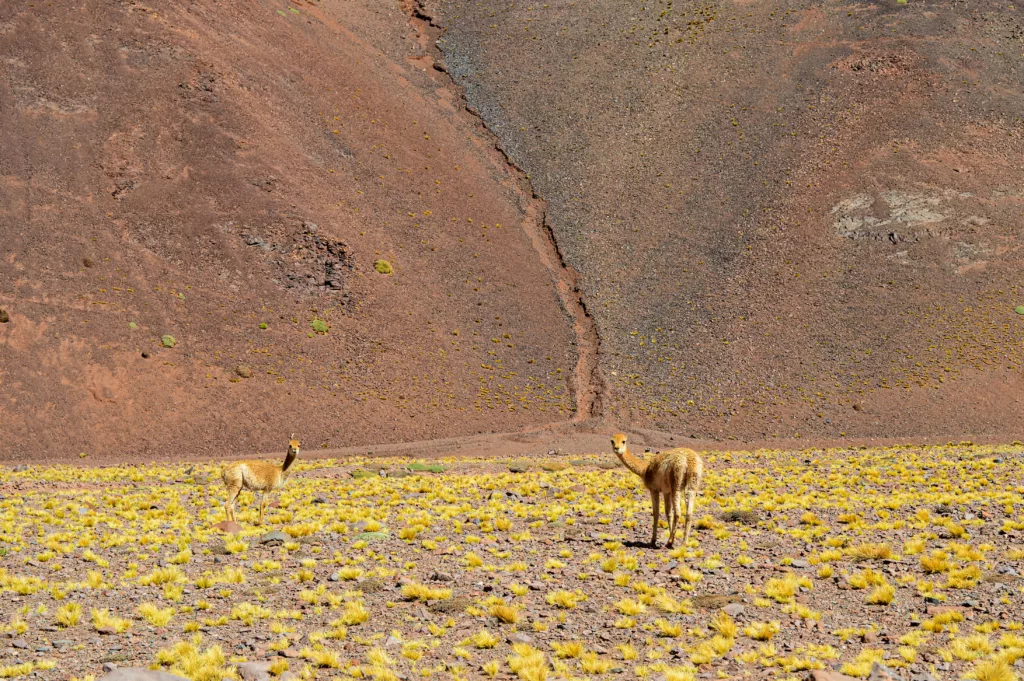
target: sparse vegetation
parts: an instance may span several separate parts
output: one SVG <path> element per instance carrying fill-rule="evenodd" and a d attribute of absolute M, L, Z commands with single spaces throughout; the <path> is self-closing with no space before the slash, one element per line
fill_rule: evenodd
<path fill-rule="evenodd" d="M 16 636 L 35 641 L 44 626 L 60 627 L 52 636 L 83 642 L 98 634 L 112 642 L 130 631 L 134 641 L 163 640 L 159 653 L 140 651 L 132 662 L 220 681 L 239 663 L 228 655 L 242 637 L 265 636 L 266 659 L 289 663 L 292 673 L 365 669 L 364 676 L 411 675 L 426 668 L 478 665 L 483 675 L 600 677 L 619 667 L 641 675 L 655 666 L 686 679 L 691 665 L 717 665 L 732 659 L 749 671 L 783 670 L 787 675 L 837 664 L 862 679 L 877 659 L 896 669 L 919 660 L 926 645 L 959 676 L 999 680 L 1006 663 L 1024 655 L 1023 614 L 1015 598 L 1019 585 L 1002 565 L 1024 570 L 1024 555 L 1000 529 L 1019 531 L 1024 500 L 1007 447 L 934 447 L 816 453 L 815 478 L 809 480 L 799 452 L 710 452 L 706 491 L 697 499 L 699 547 L 650 549 L 635 542 L 648 539 L 649 496 L 636 477 L 595 465 L 609 453 L 583 458 L 564 468 L 532 461 L 526 473 L 482 472 L 473 461 L 444 461 L 434 474 L 426 463 L 381 459 L 295 461 L 296 473 L 261 527 L 243 521 L 241 533 L 226 536 L 216 529 L 227 489 L 199 483 L 219 469 L 197 464 L 188 476 L 182 467 L 0 469 L 0 481 L 103 482 L 102 490 L 35 489 L 0 502 L 0 539 L 10 551 L 0 562 L 0 595 L 22 598 L 5 625 Z M 754 498 L 767 509 L 759 522 L 748 524 L 701 512 L 712 501 L 727 507 Z M 1007 617 L 966 616 L 962 601 L 996 584 Z M 86 648 L 53 653 L 62 665 L 74 654 L 96 661 L 104 651 Z M 597 631 L 602 638 L 563 636 L 561 623 Z M 918 619 L 892 619 L 896 607 L 922 603 Z M 965 489 L 955 497 L 929 481 L 956 478 Z M 887 451 L 898 451 L 887 477 L 872 473 Z M 847 623 L 844 608 L 858 608 L 877 624 Z M 982 540 L 943 534 L 954 521 Z M 422 471 L 418 476 L 379 476 L 377 469 Z M 258 502 L 238 509 L 240 519 L 256 520 Z M 41 518 L 61 521 L 60 530 L 37 532 Z M 860 489 L 846 484 L 852 474 L 877 481 Z M 752 472 L 772 460 L 773 478 Z M 873 637 L 884 626 L 892 643 L 883 645 Z M 584 532 L 593 538 L 587 544 L 563 539 Z M 351 470 L 373 470 L 371 478 L 353 478 Z M 900 570 L 887 569 L 897 552 L 901 548 Z M 950 514 L 926 511 L 950 501 Z M 801 507 L 813 491 L 814 511 Z M 979 532 L 981 510 L 990 532 Z M 271 529 L 283 534 L 263 544 Z M 355 643 L 356 657 L 341 646 Z"/>

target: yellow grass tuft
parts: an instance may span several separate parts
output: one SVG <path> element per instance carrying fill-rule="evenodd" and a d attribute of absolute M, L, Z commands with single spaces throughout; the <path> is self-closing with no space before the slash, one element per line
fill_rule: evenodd
<path fill-rule="evenodd" d="M 670 622 L 660 618 L 655 620 L 654 624 L 658 631 L 660 636 L 665 637 L 678 638 L 682 633 L 682 624 Z"/>
<path fill-rule="evenodd" d="M 586 595 L 579 590 L 573 591 L 557 590 L 547 594 L 545 599 L 548 604 L 563 609 L 570 609 L 575 608 L 578 603 L 586 599 Z"/>
<path fill-rule="evenodd" d="M 846 555 L 855 561 L 878 560 L 883 560 L 894 559 L 895 555 L 889 545 L 884 543 L 865 543 L 849 547 L 845 551 Z"/>
<path fill-rule="evenodd" d="M 615 603 L 615 607 L 622 615 L 633 616 L 641 614 L 645 612 L 647 608 L 644 604 L 634 600 L 624 598 Z"/>
<path fill-rule="evenodd" d="M 520 612 L 518 608 L 503 604 L 494 604 L 488 610 L 489 614 L 505 623 L 512 624 L 517 624 L 520 619 Z"/>
<path fill-rule="evenodd" d="M 144 603 L 138 606 L 137 611 L 142 618 L 151 625 L 160 627 L 165 626 L 170 622 L 175 612 L 174 608 L 170 608 L 162 609 L 158 606 L 152 603 Z"/>
<path fill-rule="evenodd" d="M 892 603 L 895 597 L 896 591 L 895 587 L 889 584 L 884 584 L 874 589 L 869 595 L 867 599 L 868 604 L 888 605 Z"/>
<path fill-rule="evenodd" d="M 578 641 L 573 641 L 569 642 L 553 642 L 551 645 L 557 657 L 562 659 L 569 658 L 578 658 L 585 652 L 584 644 Z"/>
<path fill-rule="evenodd" d="M 407 583 L 402 588 L 402 596 L 408 600 L 426 601 L 437 600 L 444 600 L 450 598 L 452 594 L 452 590 L 443 588 L 432 588 L 422 584 L 414 583 Z"/>
<path fill-rule="evenodd" d="M 83 611 L 81 605 L 74 603 L 69 603 L 58 608 L 55 615 L 58 625 L 64 628 L 73 626 L 79 622 Z"/>
<path fill-rule="evenodd" d="M 157 568 L 140 578 L 140 584 L 144 586 L 153 585 L 162 585 L 170 583 L 179 583 L 186 582 L 187 578 L 184 572 L 176 565 L 172 565 L 164 568 Z"/>
<path fill-rule="evenodd" d="M 880 586 L 886 584 L 886 580 L 883 574 L 868 568 L 861 572 L 850 576 L 849 583 L 854 589 L 864 589 L 871 586 Z"/>
<path fill-rule="evenodd" d="M 972 669 L 967 673 L 966 677 L 974 679 L 977 681 L 1017 681 L 1017 676 L 1006 659 L 996 658 L 995 659 L 987 660 L 980 662 Z"/>
<path fill-rule="evenodd" d="M 105 608 L 103 609 L 91 609 L 91 616 L 94 627 L 97 631 L 104 628 L 111 628 L 117 633 L 123 633 L 129 629 L 132 623 L 129 620 L 116 617 L 110 615 L 109 610 Z"/>
<path fill-rule="evenodd" d="M 486 630 L 482 629 L 470 639 L 474 646 L 480 649 L 490 649 L 495 647 L 499 642 L 498 638 Z"/>
<path fill-rule="evenodd" d="M 774 635 L 780 631 L 782 625 L 777 621 L 769 622 L 756 622 L 744 627 L 743 631 L 745 635 L 755 640 L 767 641 L 771 639 Z"/>
<path fill-rule="evenodd" d="M 340 625 L 351 626 L 358 625 L 364 623 L 370 619 L 370 614 L 361 601 L 351 601 L 346 604 L 343 612 L 337 621 Z"/>
<path fill-rule="evenodd" d="M 733 619 L 724 611 L 720 611 L 709 621 L 709 628 L 725 638 L 730 639 L 735 638 L 738 632 L 738 627 Z"/>

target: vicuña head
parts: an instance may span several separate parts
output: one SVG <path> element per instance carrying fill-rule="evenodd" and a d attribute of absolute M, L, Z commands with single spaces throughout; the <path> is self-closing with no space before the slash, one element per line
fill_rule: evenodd
<path fill-rule="evenodd" d="M 260 511 L 258 524 L 262 524 L 265 507 L 266 495 L 276 489 L 280 488 L 288 478 L 290 468 L 300 452 L 300 443 L 292 433 L 283 464 L 279 465 L 263 461 L 243 461 L 230 463 L 223 470 L 222 477 L 228 490 L 228 498 L 225 505 L 227 519 L 234 521 L 234 503 L 243 488 L 260 493 Z"/>
<path fill-rule="evenodd" d="M 627 436 L 622 433 L 617 433 L 612 435 L 611 441 L 613 450 L 616 454 L 621 456 L 627 452 Z"/>

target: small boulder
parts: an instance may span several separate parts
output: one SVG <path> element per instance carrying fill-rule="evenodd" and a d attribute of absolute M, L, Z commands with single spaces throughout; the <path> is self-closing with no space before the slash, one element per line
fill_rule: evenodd
<path fill-rule="evenodd" d="M 856 679 L 836 671 L 828 670 L 812 670 L 810 677 L 811 681 L 856 681 Z"/>
<path fill-rule="evenodd" d="M 737 617 L 742 614 L 745 610 L 745 606 L 739 603 L 732 603 L 723 607 L 722 610 L 731 617 Z"/>
<path fill-rule="evenodd" d="M 900 677 L 895 674 L 890 668 L 876 661 L 873 664 L 867 681 L 900 681 Z"/>
<path fill-rule="evenodd" d="M 247 379 L 252 377 L 253 373 L 252 369 L 246 365 L 239 365 L 235 367 L 235 372 L 239 377 Z"/>
<path fill-rule="evenodd" d="M 290 539 L 290 536 L 281 531 L 271 531 L 261 537 L 259 541 L 260 544 L 282 544 Z"/>
<path fill-rule="evenodd" d="M 165 672 L 143 668 L 117 668 L 100 677 L 99 681 L 188 681 L 187 678 Z"/>
<path fill-rule="evenodd" d="M 260 661 L 256 662 L 250 662 L 242 663 L 237 666 L 237 670 L 243 681 L 270 681 L 270 673 L 271 663 L 266 661 Z"/>

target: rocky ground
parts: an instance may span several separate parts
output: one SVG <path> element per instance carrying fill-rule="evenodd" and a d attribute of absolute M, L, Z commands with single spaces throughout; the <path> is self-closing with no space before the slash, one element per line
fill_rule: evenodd
<path fill-rule="evenodd" d="M 235 526 L 224 522 L 224 489 L 215 466 L 126 465 L 104 468 L 18 466 L 0 471 L 0 678 L 87 679 L 118 667 L 151 667 L 199 681 L 295 674 L 305 678 L 566 678 L 800 678 L 815 670 L 865 678 L 877 661 L 902 678 L 1005 680 L 1019 678 L 1024 659 L 1022 446 L 950 446 L 706 453 L 710 473 L 697 505 L 695 538 L 683 546 L 649 548 L 650 500 L 640 481 L 608 454 L 499 460 L 302 460 L 260 528 L 247 492 Z"/>

